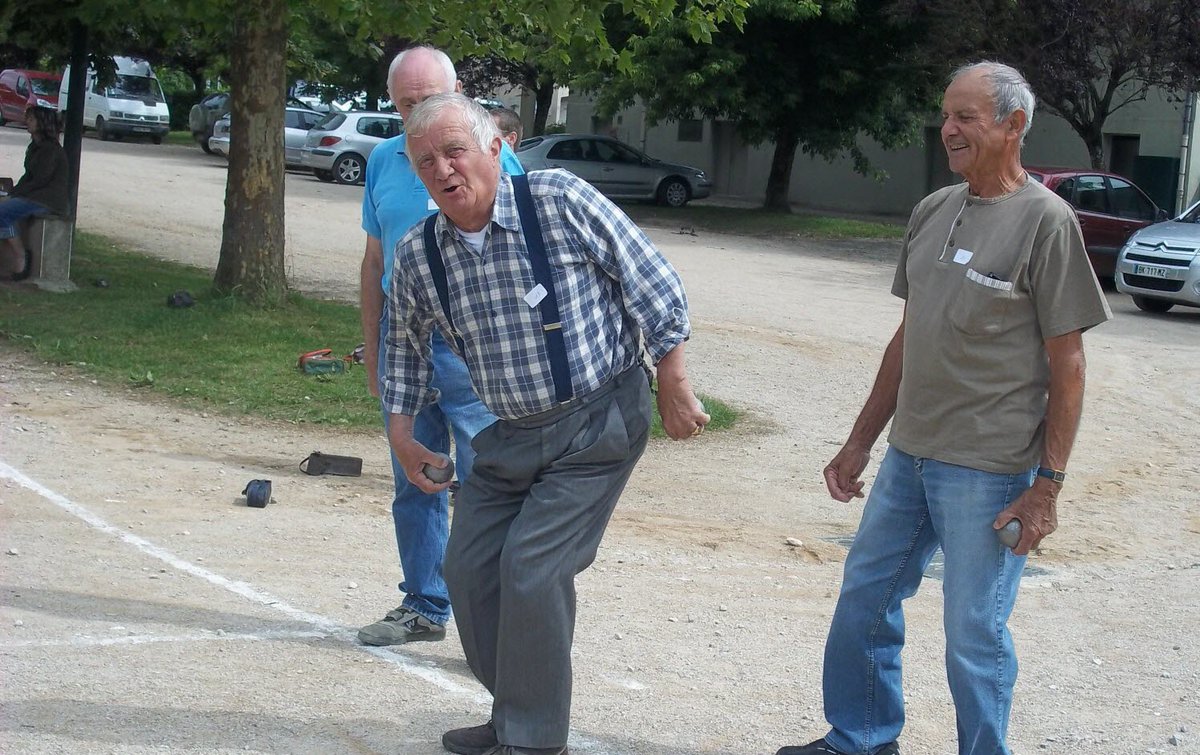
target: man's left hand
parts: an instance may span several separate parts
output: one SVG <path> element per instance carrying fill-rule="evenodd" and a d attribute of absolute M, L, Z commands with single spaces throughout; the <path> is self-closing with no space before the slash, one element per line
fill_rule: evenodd
<path fill-rule="evenodd" d="M 657 405 L 664 429 L 673 440 L 681 440 L 700 435 L 711 418 L 704 410 L 702 404 L 695 396 L 685 380 L 668 390 L 660 383 L 657 398 Z"/>
<path fill-rule="evenodd" d="M 1012 549 L 1015 555 L 1026 555 L 1040 544 L 1041 540 L 1057 529 L 1056 501 L 1061 484 L 1038 476 L 1034 484 L 998 515 L 993 524 L 994 529 L 999 530 L 1014 518 L 1021 521 L 1021 537 L 1016 547 Z"/>

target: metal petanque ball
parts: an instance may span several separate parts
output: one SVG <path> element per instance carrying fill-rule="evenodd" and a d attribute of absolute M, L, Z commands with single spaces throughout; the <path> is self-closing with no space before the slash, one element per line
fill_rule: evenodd
<path fill-rule="evenodd" d="M 449 481 L 452 477 L 454 473 L 454 465 L 453 461 L 447 454 L 438 454 L 446 463 L 445 467 L 439 468 L 433 466 L 427 463 L 423 465 L 422 472 L 432 482 L 440 484 Z"/>
<path fill-rule="evenodd" d="M 1022 529 L 1019 519 L 1011 519 L 1004 527 L 997 531 L 997 536 L 1002 544 L 1011 549 L 1016 547 L 1020 541 Z"/>

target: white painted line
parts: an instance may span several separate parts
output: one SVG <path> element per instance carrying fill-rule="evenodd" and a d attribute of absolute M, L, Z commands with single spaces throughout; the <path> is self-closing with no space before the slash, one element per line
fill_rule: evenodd
<path fill-rule="evenodd" d="M 352 640 L 353 630 L 329 618 L 293 607 L 282 600 L 241 581 L 233 580 L 185 560 L 152 542 L 110 524 L 89 510 L 41 484 L 0 460 L 0 478 L 7 478 L 44 498 L 97 530 L 117 538 L 147 555 L 164 562 L 176 569 L 199 578 L 257 604 L 274 609 L 295 620 L 311 625 L 325 635 L 333 637 L 395 666 L 403 672 L 421 679 L 445 691 L 475 703 L 490 705 L 490 696 L 478 688 L 463 685 L 436 667 L 402 655 L 392 648 L 360 646 Z"/>
<path fill-rule="evenodd" d="M 316 631 L 269 631 L 258 633 L 234 633 L 198 632 L 169 635 L 154 635 L 140 634 L 109 637 L 99 637 L 84 635 L 58 640 L 32 640 L 0 641 L 0 649 L 9 649 L 43 647 L 96 647 L 178 642 L 217 641 L 261 641 L 327 638 L 327 633 Z"/>

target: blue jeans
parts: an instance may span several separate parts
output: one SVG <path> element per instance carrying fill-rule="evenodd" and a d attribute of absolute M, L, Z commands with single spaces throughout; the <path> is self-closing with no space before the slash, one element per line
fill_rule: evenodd
<path fill-rule="evenodd" d="M 832 729 L 825 739 L 844 754 L 868 754 L 899 737 L 904 721 L 900 662 L 905 630 L 902 601 L 916 593 L 924 571 L 939 544 L 946 556 L 943 586 L 947 676 L 956 711 L 959 754 L 1007 755 L 1006 734 L 1018 664 L 1007 622 L 1013 608 L 1025 562 L 1000 543 L 992 526 L 995 516 L 1033 484 L 1034 470 L 1013 474 L 996 474 L 912 456 L 889 446 L 865 506 L 860 527 L 845 563 L 844 579 L 825 650 L 823 691 L 826 717 Z"/>
<path fill-rule="evenodd" d="M 393 453 L 391 457 L 395 486 L 392 510 L 403 579 L 398 588 L 405 594 L 402 604 L 434 622 L 445 625 L 451 614 L 450 600 L 441 568 L 449 532 L 448 496 L 446 492 L 432 495 L 424 493 L 410 483 Z M 413 438 L 433 452 L 450 453 L 450 430 L 454 433 L 456 475 L 461 484 L 470 475 L 475 455 L 471 442 L 476 434 L 497 420 L 475 395 L 465 363 L 452 352 L 440 334 L 435 332 L 432 339 L 433 386 L 441 392 L 438 401 L 421 411 L 414 419 Z M 390 415 L 385 411 L 384 416 L 385 430 Z"/>
<path fill-rule="evenodd" d="M 39 203 L 18 197 L 11 197 L 0 202 L 0 239 L 12 238 L 17 236 L 17 223 L 28 218 L 43 216 L 51 213 L 47 208 Z"/>

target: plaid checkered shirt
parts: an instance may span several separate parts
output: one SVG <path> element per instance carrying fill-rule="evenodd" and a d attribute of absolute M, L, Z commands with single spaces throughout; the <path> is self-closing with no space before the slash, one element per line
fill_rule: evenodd
<path fill-rule="evenodd" d="M 644 335 L 646 348 L 654 364 L 690 335 L 686 295 L 677 272 L 644 234 L 621 210 L 583 180 L 561 169 L 528 174 L 557 295 L 574 395 L 585 396 L 640 360 L 636 329 Z M 540 309 L 529 305 L 524 298 L 536 286 L 520 226 L 510 177 L 502 172 L 481 255 L 466 244 L 441 212 L 436 219 L 436 234 L 446 267 L 451 315 L 465 346 L 463 356 L 480 399 L 499 417 L 513 420 L 551 409 L 557 404 Z M 422 222 L 410 229 L 396 246 L 384 347 L 383 404 L 393 414 L 414 415 L 438 398 L 432 387 L 429 337 L 434 327 L 441 329 L 452 348 L 458 348 L 441 306 L 426 257 Z"/>

